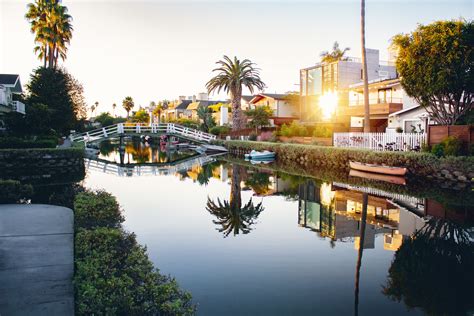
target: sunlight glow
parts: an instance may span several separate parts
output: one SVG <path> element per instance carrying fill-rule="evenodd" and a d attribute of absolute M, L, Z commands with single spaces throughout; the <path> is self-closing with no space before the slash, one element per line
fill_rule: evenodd
<path fill-rule="evenodd" d="M 324 120 L 330 120 L 335 112 L 338 102 L 338 97 L 336 92 L 328 92 L 320 97 L 319 104 L 322 110 Z"/>

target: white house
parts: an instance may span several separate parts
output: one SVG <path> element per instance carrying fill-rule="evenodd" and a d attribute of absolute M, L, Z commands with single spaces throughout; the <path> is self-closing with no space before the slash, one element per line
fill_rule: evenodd
<path fill-rule="evenodd" d="M 0 116 L 6 113 L 14 111 L 25 114 L 25 106 L 22 102 L 18 101 L 18 96 L 23 92 L 21 84 L 19 75 L 15 74 L 0 74 Z"/>
<path fill-rule="evenodd" d="M 290 122 L 294 120 L 298 119 L 299 107 L 291 104 L 288 99 L 288 94 L 276 94 L 262 93 L 254 96 L 250 102 L 250 108 L 253 108 L 261 106 L 267 106 L 273 111 L 273 115 L 271 118 L 273 125 L 279 125 Z"/>
<path fill-rule="evenodd" d="M 400 129 L 405 133 L 409 133 L 413 132 L 418 133 L 427 131 L 426 124 L 433 124 L 433 122 L 429 119 L 429 115 L 424 108 L 420 105 L 416 105 L 390 114 L 388 118 L 388 125 L 386 131 L 389 132 L 394 132 Z"/>

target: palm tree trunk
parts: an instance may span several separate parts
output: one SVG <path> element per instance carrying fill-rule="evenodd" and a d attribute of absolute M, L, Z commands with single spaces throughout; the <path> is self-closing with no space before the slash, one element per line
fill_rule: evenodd
<path fill-rule="evenodd" d="M 47 56 L 48 48 L 46 44 L 44 44 L 44 57 L 43 55 L 44 59 L 44 68 L 46 68 L 47 64 Z"/>
<path fill-rule="evenodd" d="M 365 0 L 361 0 L 361 40 L 362 52 L 361 57 L 362 55 L 363 76 L 364 88 L 363 87 L 364 93 L 364 132 L 370 132 L 370 115 L 369 100 L 368 81 L 367 60 L 366 56 L 365 39 Z"/>
<path fill-rule="evenodd" d="M 241 179 L 242 181 L 241 172 L 242 174 L 241 166 L 234 164 L 232 167 L 231 189 L 229 202 L 232 210 L 240 210 L 242 205 L 241 192 Z"/>
<path fill-rule="evenodd" d="M 363 251 L 365 239 L 366 221 L 367 215 L 368 197 L 368 193 L 363 193 L 363 203 L 361 221 L 360 232 L 359 243 L 358 256 L 356 268 L 355 283 L 355 294 L 354 315 L 356 316 L 358 315 L 359 295 L 359 290 L 360 272 L 362 261 Z"/>
<path fill-rule="evenodd" d="M 237 91 L 231 91 L 232 116 L 232 130 L 234 131 L 238 131 L 242 129 L 243 127 L 243 122 L 241 106 L 241 97 L 242 93 L 241 88 Z"/>

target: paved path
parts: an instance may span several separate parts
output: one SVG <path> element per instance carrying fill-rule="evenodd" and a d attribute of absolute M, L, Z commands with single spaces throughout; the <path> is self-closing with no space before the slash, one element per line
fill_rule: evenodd
<path fill-rule="evenodd" d="M 67 208 L 48 205 L 0 205 L 0 316 L 21 315 L 74 315 L 74 298 L 72 280 L 74 271 L 73 258 L 73 211 Z"/>

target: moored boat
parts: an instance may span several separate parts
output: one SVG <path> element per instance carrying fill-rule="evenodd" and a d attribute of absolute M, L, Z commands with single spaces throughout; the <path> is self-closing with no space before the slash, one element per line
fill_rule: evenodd
<path fill-rule="evenodd" d="M 258 160 L 265 160 L 274 159 L 276 155 L 274 152 L 271 152 L 266 150 L 261 152 L 253 150 L 248 154 L 245 154 L 245 158 L 247 159 Z"/>
<path fill-rule="evenodd" d="M 353 169 L 366 172 L 370 172 L 374 173 L 391 175 L 400 176 L 404 176 L 407 172 L 407 168 L 401 167 L 395 167 L 380 165 L 362 163 L 360 162 L 350 161 L 349 164 L 350 164 L 350 168 Z"/>

